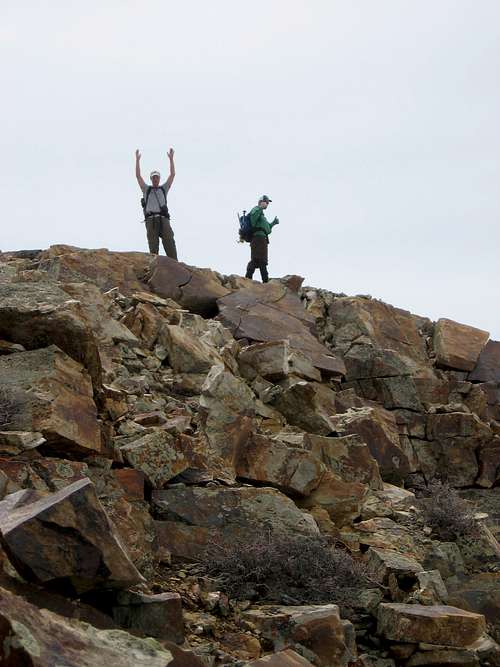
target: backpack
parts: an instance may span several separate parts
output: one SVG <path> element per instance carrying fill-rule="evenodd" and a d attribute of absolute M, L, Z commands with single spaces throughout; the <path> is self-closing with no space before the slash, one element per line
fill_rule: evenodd
<path fill-rule="evenodd" d="M 239 231 L 240 241 L 243 242 L 251 242 L 253 234 L 253 230 L 249 213 L 244 210 L 241 216 L 238 213 L 238 218 L 240 227 Z"/>
<path fill-rule="evenodd" d="M 153 189 L 153 187 L 151 186 L 147 186 L 146 192 L 146 196 L 141 198 L 140 202 L 144 212 L 145 215 L 146 213 L 146 209 L 150 194 Z M 164 187 L 160 185 L 160 188 L 164 194 L 165 202 L 167 201 L 167 194 Z"/>

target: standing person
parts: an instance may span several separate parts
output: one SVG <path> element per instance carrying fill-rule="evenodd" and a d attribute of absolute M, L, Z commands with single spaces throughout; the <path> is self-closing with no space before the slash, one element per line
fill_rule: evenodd
<path fill-rule="evenodd" d="M 249 215 L 252 228 L 252 238 L 250 242 L 251 248 L 251 259 L 247 266 L 246 277 L 252 279 L 255 269 L 259 268 L 263 283 L 267 283 L 269 279 L 267 267 L 268 261 L 268 252 L 269 236 L 274 226 L 280 223 L 276 216 L 272 222 L 268 222 L 264 213 L 271 201 L 267 195 L 263 195 L 256 206 L 251 210 Z"/>
<path fill-rule="evenodd" d="M 161 238 L 163 247 L 167 256 L 177 260 L 177 253 L 173 230 L 170 224 L 170 217 L 167 205 L 167 195 L 175 177 L 174 151 L 171 147 L 168 154 L 170 169 L 170 175 L 164 184 L 160 186 L 160 172 L 152 171 L 150 175 L 152 185 L 148 187 L 142 177 L 140 167 L 141 153 L 136 149 L 136 177 L 143 194 L 145 220 L 149 250 L 153 254 L 159 254 L 159 239 Z"/>

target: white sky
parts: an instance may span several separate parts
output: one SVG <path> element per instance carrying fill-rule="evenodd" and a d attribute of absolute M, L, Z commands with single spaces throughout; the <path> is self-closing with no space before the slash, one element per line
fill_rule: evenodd
<path fill-rule="evenodd" d="M 0 11 L 0 127 L 1 137 L 0 248 L 4 250 L 43 247 L 58 243 L 123 250 L 147 250 L 134 171 L 134 148 L 143 150 L 143 175 L 158 167 L 167 176 L 167 149 L 175 147 L 177 176 L 169 201 L 181 261 L 227 273 L 244 273 L 249 246 L 237 244 L 236 210 L 253 206 L 260 194 L 267 193 L 275 200 L 267 212 L 282 219 L 270 240 L 270 275 L 300 273 L 308 284 L 350 294 L 365 293 L 433 319 L 443 316 L 490 330 L 493 338 L 500 339 L 499 278 L 500 214 L 500 4 L 499 0 L 234 0 L 54 1 L 50 3 L 2 0 Z"/>

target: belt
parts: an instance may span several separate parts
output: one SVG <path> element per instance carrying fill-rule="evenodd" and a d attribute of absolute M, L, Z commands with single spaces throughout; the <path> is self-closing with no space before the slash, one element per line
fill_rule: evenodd
<path fill-rule="evenodd" d="M 155 213 L 153 212 L 149 212 L 145 214 L 146 219 L 147 218 L 152 217 L 163 217 L 161 213 L 159 212 Z"/>

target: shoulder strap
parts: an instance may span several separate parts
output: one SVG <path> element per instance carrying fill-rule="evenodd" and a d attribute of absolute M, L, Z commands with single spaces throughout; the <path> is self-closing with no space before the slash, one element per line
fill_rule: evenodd
<path fill-rule="evenodd" d="M 146 210 L 148 201 L 152 188 L 152 186 L 147 186 L 145 201 L 144 207 Z"/>

